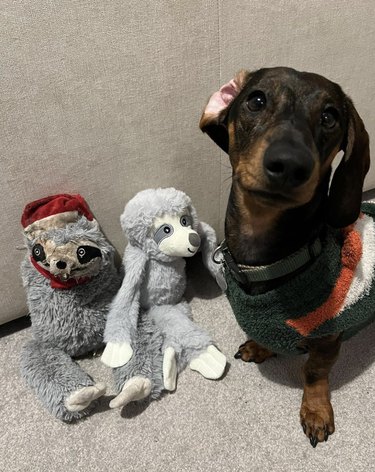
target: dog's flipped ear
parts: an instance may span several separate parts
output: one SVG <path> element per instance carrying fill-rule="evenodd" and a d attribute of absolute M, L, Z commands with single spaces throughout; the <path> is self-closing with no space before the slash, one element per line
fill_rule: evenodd
<path fill-rule="evenodd" d="M 332 226 L 337 228 L 347 226 L 355 222 L 359 215 L 362 198 L 363 183 L 370 166 L 369 136 L 362 121 L 351 100 L 347 97 L 346 101 L 348 117 L 348 126 L 346 135 L 341 149 L 344 151 L 344 155 L 339 165 L 334 174 L 329 192 L 328 207 L 328 223 Z"/>
<path fill-rule="evenodd" d="M 213 141 L 224 151 L 228 154 L 229 142 L 229 138 L 226 123 L 226 119 L 229 106 L 238 95 L 250 77 L 250 72 L 241 69 L 230 82 L 222 86 L 219 91 L 215 92 L 210 98 L 202 114 L 199 125 L 202 131 L 208 134 Z"/>

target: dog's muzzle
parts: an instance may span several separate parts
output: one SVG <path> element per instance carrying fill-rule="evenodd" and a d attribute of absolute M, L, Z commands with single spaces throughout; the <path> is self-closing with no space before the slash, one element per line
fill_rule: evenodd
<path fill-rule="evenodd" d="M 279 140 L 270 144 L 265 152 L 263 162 L 264 172 L 272 186 L 281 189 L 292 189 L 298 187 L 308 181 L 314 169 L 314 158 L 310 150 L 302 143 L 295 143 L 284 140 Z"/>

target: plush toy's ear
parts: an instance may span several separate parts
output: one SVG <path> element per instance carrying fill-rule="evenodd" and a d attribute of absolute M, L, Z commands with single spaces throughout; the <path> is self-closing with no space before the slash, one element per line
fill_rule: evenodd
<path fill-rule="evenodd" d="M 333 177 L 329 193 L 327 219 L 328 217 L 328 223 L 334 227 L 344 227 L 353 223 L 359 217 L 364 179 L 369 169 L 370 163 L 369 136 L 362 121 L 351 100 L 347 97 L 346 101 L 348 117 L 348 129 L 342 147 L 344 155 Z"/>
<path fill-rule="evenodd" d="M 190 215 L 192 219 L 192 227 L 196 232 L 199 224 L 199 220 L 198 217 L 197 212 L 194 206 L 190 203 L 187 208 Z"/>
<path fill-rule="evenodd" d="M 202 131 L 208 134 L 215 143 L 224 151 L 228 154 L 229 140 L 226 121 L 229 106 L 241 91 L 248 80 L 250 76 L 250 72 L 241 69 L 230 82 L 222 86 L 219 91 L 215 92 L 210 98 L 202 114 L 199 125 Z"/>

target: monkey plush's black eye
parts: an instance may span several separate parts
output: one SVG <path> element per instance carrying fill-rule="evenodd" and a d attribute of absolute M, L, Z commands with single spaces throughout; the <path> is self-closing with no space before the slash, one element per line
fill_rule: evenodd
<path fill-rule="evenodd" d="M 180 222 L 181 226 L 186 227 L 191 226 L 192 222 L 192 220 L 190 216 L 188 215 L 183 215 L 180 220 Z"/>
<path fill-rule="evenodd" d="M 168 224 L 164 224 L 158 228 L 155 233 L 153 238 L 155 242 L 159 245 L 162 240 L 169 237 L 173 234 L 174 230 L 172 225 Z"/>
<path fill-rule="evenodd" d="M 266 97 L 264 93 L 260 91 L 256 91 L 252 93 L 251 93 L 248 98 L 246 104 L 249 110 L 253 112 L 257 112 L 261 111 L 266 107 L 267 101 Z"/>
<path fill-rule="evenodd" d="M 77 256 L 80 263 L 83 264 L 90 262 L 91 260 L 95 258 L 102 257 L 102 253 L 101 252 L 98 248 L 91 246 L 85 246 L 87 245 L 78 247 L 77 252 Z"/>
<path fill-rule="evenodd" d="M 328 108 L 321 114 L 321 118 L 320 122 L 323 127 L 327 129 L 331 129 L 334 128 L 338 120 L 338 115 L 337 111 L 333 108 Z"/>
<path fill-rule="evenodd" d="M 35 244 L 32 250 L 32 254 L 35 261 L 40 262 L 45 260 L 46 258 L 46 257 L 43 246 L 40 244 Z"/>

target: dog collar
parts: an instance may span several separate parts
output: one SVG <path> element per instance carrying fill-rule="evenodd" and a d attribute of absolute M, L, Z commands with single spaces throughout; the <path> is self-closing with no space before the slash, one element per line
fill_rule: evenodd
<path fill-rule="evenodd" d="M 242 284 L 253 282 L 263 282 L 279 278 L 290 274 L 303 267 L 314 260 L 322 252 L 322 244 L 319 237 L 310 244 L 304 246 L 289 256 L 273 263 L 268 265 L 258 266 L 252 266 L 241 264 L 237 264 L 230 251 L 225 240 L 220 245 L 216 250 L 213 256 L 215 262 L 219 263 L 223 262 L 226 269 L 230 271 L 236 280 Z M 220 251 L 222 255 L 222 260 L 220 261 L 216 258 Z"/>
<path fill-rule="evenodd" d="M 31 257 L 30 258 L 31 262 L 38 272 L 46 278 L 50 280 L 50 284 L 52 288 L 57 289 L 69 289 L 86 283 L 90 281 L 92 277 L 82 277 L 78 279 L 71 278 L 66 281 L 61 280 L 57 277 L 53 275 L 48 271 L 44 269 Z"/>

